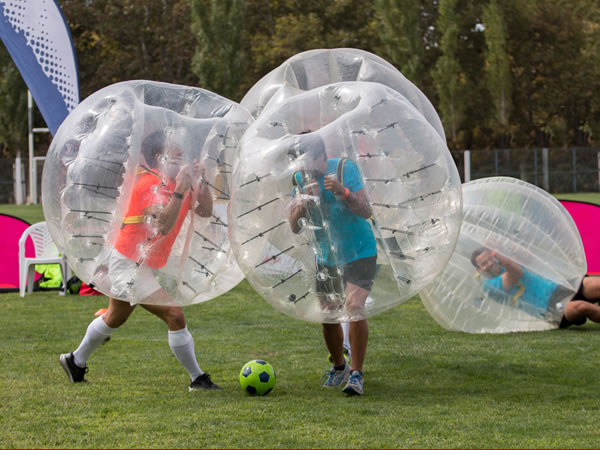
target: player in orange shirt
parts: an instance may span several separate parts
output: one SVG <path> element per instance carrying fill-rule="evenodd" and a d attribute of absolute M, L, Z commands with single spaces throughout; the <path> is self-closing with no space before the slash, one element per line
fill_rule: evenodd
<path fill-rule="evenodd" d="M 91 322 L 81 343 L 75 352 L 60 355 L 60 361 L 71 382 L 83 382 L 87 367 L 86 361 L 96 349 L 111 336 L 114 331 L 126 322 L 138 302 L 144 308 L 164 321 L 168 328 L 168 340 L 171 350 L 188 372 L 191 379 L 190 390 L 203 389 L 221 389 L 200 369 L 195 356 L 193 339 L 187 328 L 182 308 L 176 305 L 175 300 L 161 287 L 156 278 L 156 271 L 165 265 L 174 242 L 191 207 L 200 217 L 209 217 L 212 213 L 212 196 L 206 184 L 201 181 L 194 192 L 194 182 L 199 177 L 200 168 L 197 160 L 191 165 L 183 165 L 183 150 L 174 146 L 167 147 L 166 158 L 162 158 L 166 145 L 163 131 L 158 131 L 146 137 L 142 144 L 142 153 L 146 163 L 139 166 L 136 175 L 136 180 L 124 220 L 109 261 L 109 273 L 112 285 L 112 295 L 132 301 L 125 301 L 110 297 L 108 311 Z"/>

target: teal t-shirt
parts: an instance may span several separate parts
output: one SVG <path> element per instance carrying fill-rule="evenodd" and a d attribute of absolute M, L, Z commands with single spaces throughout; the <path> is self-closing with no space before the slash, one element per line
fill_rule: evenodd
<path fill-rule="evenodd" d="M 332 266 L 342 266 L 358 259 L 375 256 L 377 252 L 376 243 L 369 221 L 353 213 L 347 208 L 342 199 L 338 199 L 330 192 L 324 189 L 324 175 L 316 180 L 320 187 L 320 203 L 318 208 L 312 208 L 310 213 L 312 225 L 323 227 L 323 219 L 328 223 L 329 227 L 315 230 L 314 234 L 319 246 L 319 251 L 316 257 L 317 263 Z M 352 160 L 345 160 L 342 172 L 343 179 L 337 180 L 352 192 L 356 192 L 364 187 L 358 168 Z M 327 176 L 335 175 L 340 158 L 328 159 L 328 167 Z"/>
<path fill-rule="evenodd" d="M 519 307 L 532 315 L 543 315 L 547 309 L 549 301 L 557 286 L 557 284 L 538 275 L 530 272 L 523 268 L 523 274 L 518 283 L 513 286 L 509 291 L 505 291 L 502 284 L 502 276 L 500 275 L 485 281 L 483 287 L 487 291 L 493 296 L 499 296 L 509 302 L 522 291 L 521 295 L 516 299 Z"/>

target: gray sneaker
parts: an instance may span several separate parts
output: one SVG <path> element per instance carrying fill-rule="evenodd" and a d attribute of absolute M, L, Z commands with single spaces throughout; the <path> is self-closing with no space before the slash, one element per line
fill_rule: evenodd
<path fill-rule="evenodd" d="M 351 396 L 356 395 L 363 395 L 363 377 L 361 373 L 357 370 L 353 370 L 350 374 L 348 381 L 346 385 L 343 389 L 343 392 Z"/>
<path fill-rule="evenodd" d="M 338 386 L 347 381 L 350 374 L 350 366 L 347 364 L 345 364 L 344 368 L 336 371 L 333 367 L 329 370 L 325 372 L 322 378 L 321 385 L 324 387 L 334 387 Z"/>

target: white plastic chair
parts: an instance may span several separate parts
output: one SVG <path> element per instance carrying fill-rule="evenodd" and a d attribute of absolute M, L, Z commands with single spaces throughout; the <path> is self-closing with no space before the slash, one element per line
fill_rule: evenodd
<path fill-rule="evenodd" d="M 34 281 L 35 269 L 35 264 L 60 264 L 62 273 L 62 287 L 58 294 L 65 295 L 66 291 L 66 286 L 69 268 L 65 257 L 61 256 L 49 232 L 46 222 L 41 222 L 28 227 L 23 233 L 19 241 L 19 280 L 20 296 L 24 298 L 26 286 L 28 293 L 32 293 Z M 26 242 L 29 237 L 34 245 L 35 253 L 35 257 L 25 257 Z"/>

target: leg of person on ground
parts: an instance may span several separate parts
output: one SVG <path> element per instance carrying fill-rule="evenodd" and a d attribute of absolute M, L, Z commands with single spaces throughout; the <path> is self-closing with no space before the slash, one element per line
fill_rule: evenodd
<path fill-rule="evenodd" d="M 325 373 L 322 383 L 323 387 L 336 387 L 347 381 L 350 372 L 350 368 L 345 359 L 344 354 L 344 336 L 341 324 L 337 323 L 330 324 L 324 323 L 322 325 L 324 340 L 333 362 L 333 367 Z"/>
<path fill-rule="evenodd" d="M 188 372 L 191 380 L 189 390 L 204 389 L 215 390 L 220 388 L 210 380 L 210 376 L 203 371 L 199 366 L 196 358 L 193 338 L 186 325 L 185 316 L 181 307 L 175 306 L 166 306 L 151 304 L 146 304 L 141 306 L 165 322 L 168 328 L 168 341 L 172 352 Z M 167 294 L 163 291 L 152 295 L 154 297 Z M 155 298 L 152 302 L 156 302 Z"/>
<path fill-rule="evenodd" d="M 331 324 L 324 323 L 322 324 L 324 340 L 328 350 L 332 357 L 334 366 L 338 367 L 344 365 L 345 363 L 343 348 L 344 340 L 343 330 L 341 324 L 337 323 Z"/>
<path fill-rule="evenodd" d="M 600 277 L 594 276 L 585 276 L 582 282 L 582 292 L 584 297 L 589 300 L 596 300 L 596 301 L 600 300 Z"/>
<path fill-rule="evenodd" d="M 133 311 L 135 307 L 126 302 L 109 298 L 109 307 L 106 313 L 92 321 L 88 327 L 84 336 L 79 346 L 74 352 L 67 354 L 61 354 L 60 361 L 62 366 L 72 383 L 86 381 L 84 376 L 87 371 L 87 361 L 93 352 L 109 338 L 115 330 L 125 323 Z"/>
<path fill-rule="evenodd" d="M 353 348 L 352 370 L 357 370 L 362 372 L 368 341 L 368 321 L 366 320 L 355 321 L 350 323 L 349 334 L 351 347 Z"/>
<path fill-rule="evenodd" d="M 600 323 L 600 306 L 581 300 L 572 300 L 567 305 L 564 312 L 564 317 L 570 322 L 576 324 L 581 324 L 585 323 L 585 318 L 597 323 Z"/>
<path fill-rule="evenodd" d="M 350 395 L 363 395 L 363 366 L 365 358 L 368 340 L 368 322 L 365 317 L 365 313 L 364 309 L 366 300 L 370 292 L 352 283 L 348 282 L 346 289 L 346 296 L 348 300 L 346 306 L 352 317 L 359 320 L 350 321 L 349 334 L 350 345 L 352 349 L 352 365 L 348 382 L 343 391 Z"/>

